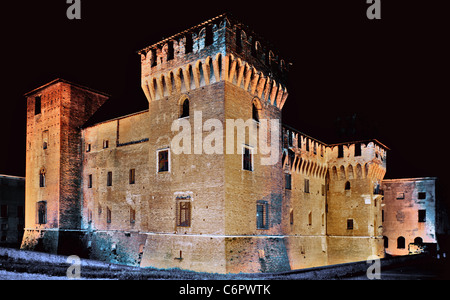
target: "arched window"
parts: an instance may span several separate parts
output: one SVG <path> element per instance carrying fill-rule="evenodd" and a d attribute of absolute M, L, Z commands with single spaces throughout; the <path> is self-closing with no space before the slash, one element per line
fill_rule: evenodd
<path fill-rule="evenodd" d="M 423 243 L 423 239 L 420 237 L 416 237 L 414 240 L 414 244 L 417 245 L 422 245 Z"/>
<path fill-rule="evenodd" d="M 257 121 L 258 123 L 259 121 L 259 115 L 258 110 L 254 102 L 252 105 L 252 116 L 253 120 Z"/>
<path fill-rule="evenodd" d="M 398 236 L 397 243 L 397 248 L 400 249 L 405 249 L 405 238 L 401 236 L 399 238 Z"/>
<path fill-rule="evenodd" d="M 348 180 L 345 184 L 345 190 L 350 190 L 351 188 L 350 182 Z"/>
<path fill-rule="evenodd" d="M 45 175 L 45 169 L 43 169 L 40 171 L 39 178 L 39 185 L 40 187 L 44 187 L 46 186 Z"/>
<path fill-rule="evenodd" d="M 185 99 L 182 104 L 181 107 L 181 111 L 180 118 L 188 117 L 189 115 L 189 100 L 187 99 Z"/>

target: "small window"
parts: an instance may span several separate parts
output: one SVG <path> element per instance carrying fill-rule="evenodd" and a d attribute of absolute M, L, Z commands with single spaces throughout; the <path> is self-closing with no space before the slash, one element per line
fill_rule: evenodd
<path fill-rule="evenodd" d="M 42 134 L 43 148 L 45 151 L 48 147 L 49 136 L 49 132 L 48 130 L 44 130 Z"/>
<path fill-rule="evenodd" d="M 189 34 L 185 36 L 186 40 L 185 45 L 185 54 L 187 54 L 193 52 L 193 39 L 191 34 Z"/>
<path fill-rule="evenodd" d="M 158 172 L 169 172 L 169 150 L 167 149 L 165 150 L 158 150 L 157 154 L 158 164 Z"/>
<path fill-rule="evenodd" d="M 191 202 L 189 201 L 179 201 L 177 207 L 177 226 L 182 227 L 190 227 L 191 225 Z"/>
<path fill-rule="evenodd" d="M 130 208 L 130 223 L 133 224 L 134 224 L 136 219 L 135 214 L 136 216 L 135 208 L 134 210 L 131 206 Z"/>
<path fill-rule="evenodd" d="M 351 185 L 349 181 L 348 180 L 345 184 L 345 190 L 350 190 L 351 189 Z"/>
<path fill-rule="evenodd" d="M 361 143 L 357 143 L 356 145 L 355 143 L 355 150 L 354 154 L 355 158 L 357 156 L 361 156 Z"/>
<path fill-rule="evenodd" d="M 304 193 L 310 193 L 309 183 L 309 179 L 304 179 Z"/>
<path fill-rule="evenodd" d="M 259 122 L 259 114 L 258 109 L 255 104 L 254 102 L 252 105 L 252 117 L 254 121 Z"/>
<path fill-rule="evenodd" d="M 93 179 L 92 174 L 89 174 L 88 177 L 88 188 L 92 188 Z"/>
<path fill-rule="evenodd" d="M 104 149 L 109 148 L 109 141 L 108 140 L 104 140 L 103 143 L 103 147 Z"/>
<path fill-rule="evenodd" d="M 386 221 L 385 220 L 385 214 L 383 209 L 382 211 L 382 222 Z"/>
<path fill-rule="evenodd" d="M 311 210 L 308 214 L 308 225 L 311 226 L 312 226 L 312 214 Z"/>
<path fill-rule="evenodd" d="M 39 175 L 39 186 L 41 187 L 45 187 L 46 185 L 45 171 L 41 170 L 40 174 Z"/>
<path fill-rule="evenodd" d="M 91 150 L 91 145 L 89 142 L 86 146 L 86 152 L 90 152 Z"/>
<path fill-rule="evenodd" d="M 344 156 L 344 147 L 343 145 L 339 145 L 338 148 L 338 158 L 343 158 Z"/>
<path fill-rule="evenodd" d="M 185 99 L 182 104 L 181 109 L 180 118 L 188 117 L 190 115 L 189 110 L 189 100 L 187 99 Z"/>
<path fill-rule="evenodd" d="M 291 190 L 292 177 L 291 174 L 285 174 L 285 188 Z"/>
<path fill-rule="evenodd" d="M 36 218 L 37 217 L 36 223 L 39 224 L 46 224 L 47 222 L 47 205 L 46 201 L 42 201 L 38 202 L 36 208 L 37 214 Z"/>
<path fill-rule="evenodd" d="M 107 223 L 111 223 L 112 214 L 110 209 L 111 208 L 107 207 Z"/>
<path fill-rule="evenodd" d="M 168 50 L 167 57 L 167 61 L 173 60 L 174 58 L 174 50 L 173 41 L 169 41 L 168 44 Z"/>
<path fill-rule="evenodd" d="M 418 210 L 418 222 L 426 222 L 426 210 Z"/>
<path fill-rule="evenodd" d="M 243 149 L 243 170 L 252 171 L 253 171 L 252 151 L 252 150 L 250 147 L 244 146 Z"/>
<path fill-rule="evenodd" d="M 419 192 L 418 195 L 418 199 L 422 199 L 420 200 L 426 199 L 426 192 Z"/>
<path fill-rule="evenodd" d="M 389 241 L 388 237 L 384 236 L 383 235 L 384 244 L 384 248 L 389 248 Z"/>
<path fill-rule="evenodd" d="M 294 223 L 294 211 L 292 208 L 290 211 L 290 225 L 293 225 Z"/>
<path fill-rule="evenodd" d="M 213 29 L 211 25 L 206 27 L 205 46 L 208 46 L 213 44 L 213 39 L 214 41 L 213 34 Z"/>
<path fill-rule="evenodd" d="M 288 142 L 288 147 L 293 147 L 293 132 L 288 130 L 287 132 Z"/>
<path fill-rule="evenodd" d="M 419 245 L 419 246 L 423 244 L 423 239 L 421 237 L 417 237 L 414 239 L 414 243 L 415 245 Z"/>
<path fill-rule="evenodd" d="M 269 228 L 268 223 L 269 219 L 268 218 L 268 202 L 266 201 L 258 201 L 257 204 L 256 211 L 257 225 L 257 229 L 267 229 Z"/>
<path fill-rule="evenodd" d="M 396 196 L 396 199 L 401 200 L 405 198 L 405 194 L 402 192 L 398 192 Z"/>
<path fill-rule="evenodd" d="M 88 209 L 88 223 L 92 223 L 93 218 L 93 214 L 91 209 Z"/>
<path fill-rule="evenodd" d="M 107 173 L 107 186 L 112 186 L 112 173 L 111 171 Z"/>
<path fill-rule="evenodd" d="M 347 230 L 353 230 L 354 228 L 354 220 L 352 219 L 347 219 Z"/>
<path fill-rule="evenodd" d="M 130 169 L 129 174 L 129 184 L 135 184 L 135 169 Z"/>
<path fill-rule="evenodd" d="M 397 248 L 400 249 L 405 249 L 405 238 L 401 236 L 399 238 L 398 236 L 397 243 Z"/>
<path fill-rule="evenodd" d="M 157 54 L 156 49 L 151 49 L 151 67 L 155 67 L 157 64 Z"/>
<path fill-rule="evenodd" d="M 37 96 L 36 98 L 35 96 L 35 115 L 41 114 L 41 96 Z"/>

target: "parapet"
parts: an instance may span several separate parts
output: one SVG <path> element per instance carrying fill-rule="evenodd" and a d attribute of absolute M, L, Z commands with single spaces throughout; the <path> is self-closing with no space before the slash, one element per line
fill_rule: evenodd
<path fill-rule="evenodd" d="M 258 97 L 262 100 L 267 101 L 281 109 L 288 95 L 285 86 L 287 80 L 288 64 L 276 54 L 271 45 L 229 14 L 223 14 L 138 51 L 141 56 L 142 74 L 142 88 L 149 102 L 169 96 L 177 92 L 185 92 L 220 81 L 228 81 L 244 89 Z"/>

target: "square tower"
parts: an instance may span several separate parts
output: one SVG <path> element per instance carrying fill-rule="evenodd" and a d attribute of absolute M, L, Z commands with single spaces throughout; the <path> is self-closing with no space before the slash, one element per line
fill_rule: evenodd
<path fill-rule="evenodd" d="M 21 248 L 44 250 L 51 252 L 59 252 L 60 230 L 75 230 L 80 228 L 80 187 L 81 155 L 81 133 L 80 128 L 97 109 L 108 99 L 108 95 L 61 79 L 57 79 L 25 94 L 27 101 L 27 134 L 26 157 L 26 204 L 25 233 Z"/>
<path fill-rule="evenodd" d="M 159 42 L 140 51 L 142 66 L 141 85 L 149 103 L 149 117 L 151 132 L 149 147 L 149 171 L 152 199 L 149 204 L 148 231 L 160 233 L 148 237 L 142 265 L 161 267 L 175 267 L 220 273 L 274 271 L 290 269 L 283 238 L 269 238 L 283 235 L 281 223 L 283 211 L 283 174 L 281 166 L 281 111 L 288 95 L 285 84 L 287 80 L 287 64 L 275 54 L 275 50 L 265 41 L 244 25 L 228 15 L 224 14 Z M 264 135 L 265 143 L 273 146 L 267 155 L 260 152 L 260 138 L 254 139 L 247 132 L 252 131 L 259 134 L 264 121 L 273 122 L 279 126 Z M 176 144 L 172 143 L 181 129 L 180 124 L 189 129 L 186 140 Z M 172 147 L 189 144 L 181 154 Z M 262 163 L 272 155 L 274 160 L 270 163 Z M 167 167 L 161 170 L 161 161 L 167 161 Z M 241 129 L 244 133 L 242 139 L 238 138 Z"/>

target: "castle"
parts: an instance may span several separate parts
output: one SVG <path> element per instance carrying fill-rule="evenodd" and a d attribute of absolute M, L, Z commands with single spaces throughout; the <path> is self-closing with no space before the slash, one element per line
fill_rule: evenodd
<path fill-rule="evenodd" d="M 273 164 L 261 163 L 264 155 L 248 135 L 243 141 L 233 137 L 231 141 L 237 153 L 204 152 L 174 153 L 171 142 L 177 133 L 172 130 L 174 120 L 181 119 L 193 129 L 190 134 L 195 143 L 195 134 L 199 125 L 195 119 L 195 112 L 201 112 L 203 120 L 219 120 L 225 131 L 229 129 L 227 120 L 251 120 L 247 127 L 259 130 L 265 120 L 281 120 L 281 112 L 288 96 L 286 84 L 289 64 L 277 55 L 274 48 L 243 24 L 224 14 L 139 51 L 142 66 L 141 85 L 149 104 L 148 109 L 108 120 L 93 121 L 92 116 L 110 98 L 107 94 L 60 79 L 55 80 L 26 94 L 27 102 L 26 194 L 25 229 L 22 248 L 91 258 L 145 267 L 176 268 L 217 273 L 272 272 L 365 260 L 373 256 L 384 257 L 381 184 L 386 171 L 386 156 L 388 148 L 376 140 L 327 144 L 287 126 L 280 127 L 279 133 L 268 137 L 278 156 Z"/>

